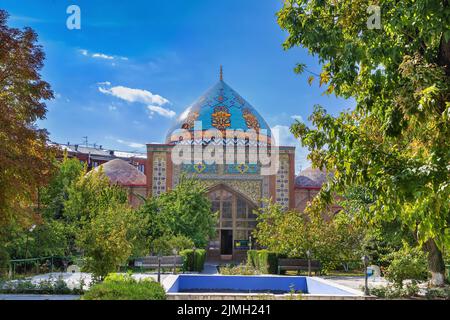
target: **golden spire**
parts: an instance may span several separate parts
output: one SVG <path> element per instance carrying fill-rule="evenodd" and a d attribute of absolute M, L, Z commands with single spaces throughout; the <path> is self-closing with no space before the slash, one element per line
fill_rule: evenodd
<path fill-rule="evenodd" d="M 221 64 L 220 67 L 220 81 L 223 81 L 223 69 Z"/>

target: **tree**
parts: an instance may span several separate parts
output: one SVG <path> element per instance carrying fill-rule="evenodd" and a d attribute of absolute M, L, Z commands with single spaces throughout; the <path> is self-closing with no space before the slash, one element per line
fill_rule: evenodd
<path fill-rule="evenodd" d="M 206 189 L 195 179 L 182 176 L 179 181 L 178 185 L 173 189 L 163 194 L 157 198 L 151 199 L 146 201 L 156 201 L 153 206 L 149 204 L 144 206 L 151 215 L 150 220 L 153 226 L 152 229 L 154 233 L 151 237 L 158 238 L 158 233 L 168 233 L 175 236 L 184 236 L 191 239 L 198 248 L 205 247 L 208 243 L 209 239 L 214 235 L 214 230 L 217 219 L 214 213 L 211 212 L 211 204 L 206 195 Z M 161 226 L 166 225 L 167 230 Z"/>
<path fill-rule="evenodd" d="M 57 171 L 51 179 L 48 185 L 40 189 L 40 202 L 42 215 L 48 218 L 60 219 L 64 219 L 64 203 L 68 200 L 69 194 L 69 189 L 71 189 L 73 185 L 80 177 L 86 173 L 86 170 L 78 159 L 74 158 L 68 158 L 67 152 L 64 152 L 63 160 L 57 164 Z"/>
<path fill-rule="evenodd" d="M 307 214 L 292 210 L 285 211 L 281 205 L 272 203 L 267 201 L 265 206 L 256 211 L 258 224 L 254 232 L 254 234 L 259 244 L 279 254 L 295 258 L 306 258 L 306 252 L 310 251 L 315 259 L 320 260 L 325 269 L 330 270 L 341 264 L 347 267 L 349 262 L 360 259 L 361 248 L 365 234 L 361 225 L 344 212 L 340 212 L 335 215 L 326 215 L 315 212 Z"/>
<path fill-rule="evenodd" d="M 342 193 L 351 186 L 360 186 L 374 195 L 374 201 L 365 212 L 370 219 L 381 221 L 391 221 L 396 219 L 411 230 L 428 255 L 428 262 L 433 284 L 440 285 L 444 280 L 444 264 L 441 251 L 450 243 L 449 221 L 450 217 L 450 104 L 449 100 L 450 86 L 450 8 L 448 0 L 415 1 L 409 0 L 400 2 L 391 0 L 378 2 L 381 12 L 381 29 L 369 29 L 366 24 L 369 17 L 366 1 L 334 1 L 288 0 L 278 15 L 278 24 L 290 34 L 283 45 L 287 49 L 296 46 L 304 46 L 323 63 L 319 84 L 327 86 L 326 93 L 346 98 L 353 97 L 356 103 L 355 109 L 345 111 L 335 117 L 328 114 L 321 106 L 316 106 L 311 118 L 314 129 L 298 122 L 291 127 L 291 131 L 311 150 L 309 157 L 315 166 L 333 171 L 334 175 L 312 206 L 318 209 L 331 200 L 333 193 Z M 297 72 L 309 71 L 303 63 L 296 67 Z"/>
<path fill-rule="evenodd" d="M 85 258 L 85 269 L 93 274 L 94 278 L 101 280 L 111 272 L 117 272 L 119 266 L 123 265 L 132 254 L 134 245 L 139 239 L 136 229 L 141 223 L 133 210 L 125 204 L 114 206 L 110 206 L 102 209 L 86 223 L 82 227 L 77 235 L 77 245 L 82 251 Z"/>
<path fill-rule="evenodd" d="M 76 231 L 74 235 L 74 244 L 83 254 L 86 260 L 85 269 L 93 274 L 96 279 L 101 280 L 109 273 L 117 271 L 119 266 L 125 264 L 130 256 L 142 254 L 146 244 L 145 233 L 145 227 L 148 222 L 141 214 L 130 207 L 127 201 L 127 193 L 119 186 L 110 184 L 108 177 L 101 170 L 90 172 L 86 175 L 81 175 L 76 183 L 69 189 L 68 198 L 65 204 L 65 214 L 69 222 L 73 224 Z"/>
<path fill-rule="evenodd" d="M 21 30 L 6 26 L 8 15 L 5 11 L 0 10 L 0 152 L 0 226 L 5 226 L 11 223 L 16 223 L 29 227 L 35 220 L 34 212 L 32 204 L 38 203 L 38 188 L 46 183 L 51 176 L 54 163 L 55 150 L 47 145 L 48 135 L 46 130 L 38 128 L 35 124 L 36 120 L 45 118 L 46 108 L 44 101 L 53 98 L 53 94 L 48 83 L 42 80 L 39 72 L 43 66 L 44 54 L 41 46 L 37 44 L 37 35 L 32 29 L 28 28 Z"/>

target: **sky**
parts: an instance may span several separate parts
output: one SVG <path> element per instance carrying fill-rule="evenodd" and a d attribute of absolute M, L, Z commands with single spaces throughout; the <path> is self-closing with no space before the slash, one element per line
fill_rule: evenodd
<path fill-rule="evenodd" d="M 316 80 L 310 87 L 307 80 L 309 74 L 297 75 L 292 71 L 297 63 L 306 63 L 309 70 L 320 73 L 320 64 L 304 47 L 284 51 L 281 44 L 288 35 L 276 23 L 276 13 L 282 6 L 282 0 L 173 0 L 169 1 L 141 0 L 108 0 L 0 0 L 0 8 L 10 13 L 9 26 L 20 28 L 30 26 L 36 31 L 46 56 L 45 65 L 41 72 L 43 79 L 49 82 L 55 94 L 55 99 L 47 103 L 48 111 L 46 119 L 37 124 L 49 131 L 51 140 L 60 143 L 82 143 L 87 135 L 89 144 L 95 143 L 109 149 L 144 152 L 146 143 L 164 142 L 167 131 L 181 113 L 219 79 L 219 66 L 223 65 L 224 80 L 253 106 L 274 130 L 280 145 L 296 145 L 296 172 L 309 166 L 307 152 L 289 132 L 289 126 L 297 119 L 310 125 L 308 118 L 315 104 L 320 104 L 333 115 L 351 106 L 349 101 L 325 95 Z M 81 30 L 69 30 L 65 23 L 70 15 L 66 12 L 69 5 L 77 5 L 81 11 Z"/>

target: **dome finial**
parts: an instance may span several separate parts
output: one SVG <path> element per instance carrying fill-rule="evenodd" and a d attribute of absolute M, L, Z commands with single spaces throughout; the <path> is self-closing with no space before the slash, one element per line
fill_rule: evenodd
<path fill-rule="evenodd" d="M 221 64 L 220 67 L 220 81 L 223 81 L 223 68 Z"/>

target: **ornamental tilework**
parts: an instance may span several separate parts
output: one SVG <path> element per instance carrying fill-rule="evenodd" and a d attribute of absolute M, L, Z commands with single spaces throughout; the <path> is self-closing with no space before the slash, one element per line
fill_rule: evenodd
<path fill-rule="evenodd" d="M 166 154 L 164 153 L 155 153 L 153 159 L 153 164 L 152 187 L 152 194 L 157 196 L 166 191 Z"/>
<path fill-rule="evenodd" d="M 217 171 L 217 165 L 215 164 L 207 164 L 200 162 L 202 163 L 188 164 L 182 164 L 182 170 L 183 172 L 194 173 L 216 173 Z"/>
<path fill-rule="evenodd" d="M 229 174 L 259 174 L 260 170 L 259 171 L 259 166 L 256 164 L 251 164 L 241 163 L 239 164 L 226 164 L 226 168 L 225 172 Z"/>
<path fill-rule="evenodd" d="M 262 180 L 234 180 L 212 179 L 202 179 L 202 184 L 208 188 L 214 187 L 214 186 L 222 184 L 226 185 L 240 193 L 244 195 L 248 198 L 253 201 L 255 205 L 259 205 L 262 197 Z"/>
<path fill-rule="evenodd" d="M 276 176 L 276 202 L 287 208 L 289 205 L 289 159 L 287 155 L 280 155 L 279 164 L 279 168 L 278 172 Z"/>

